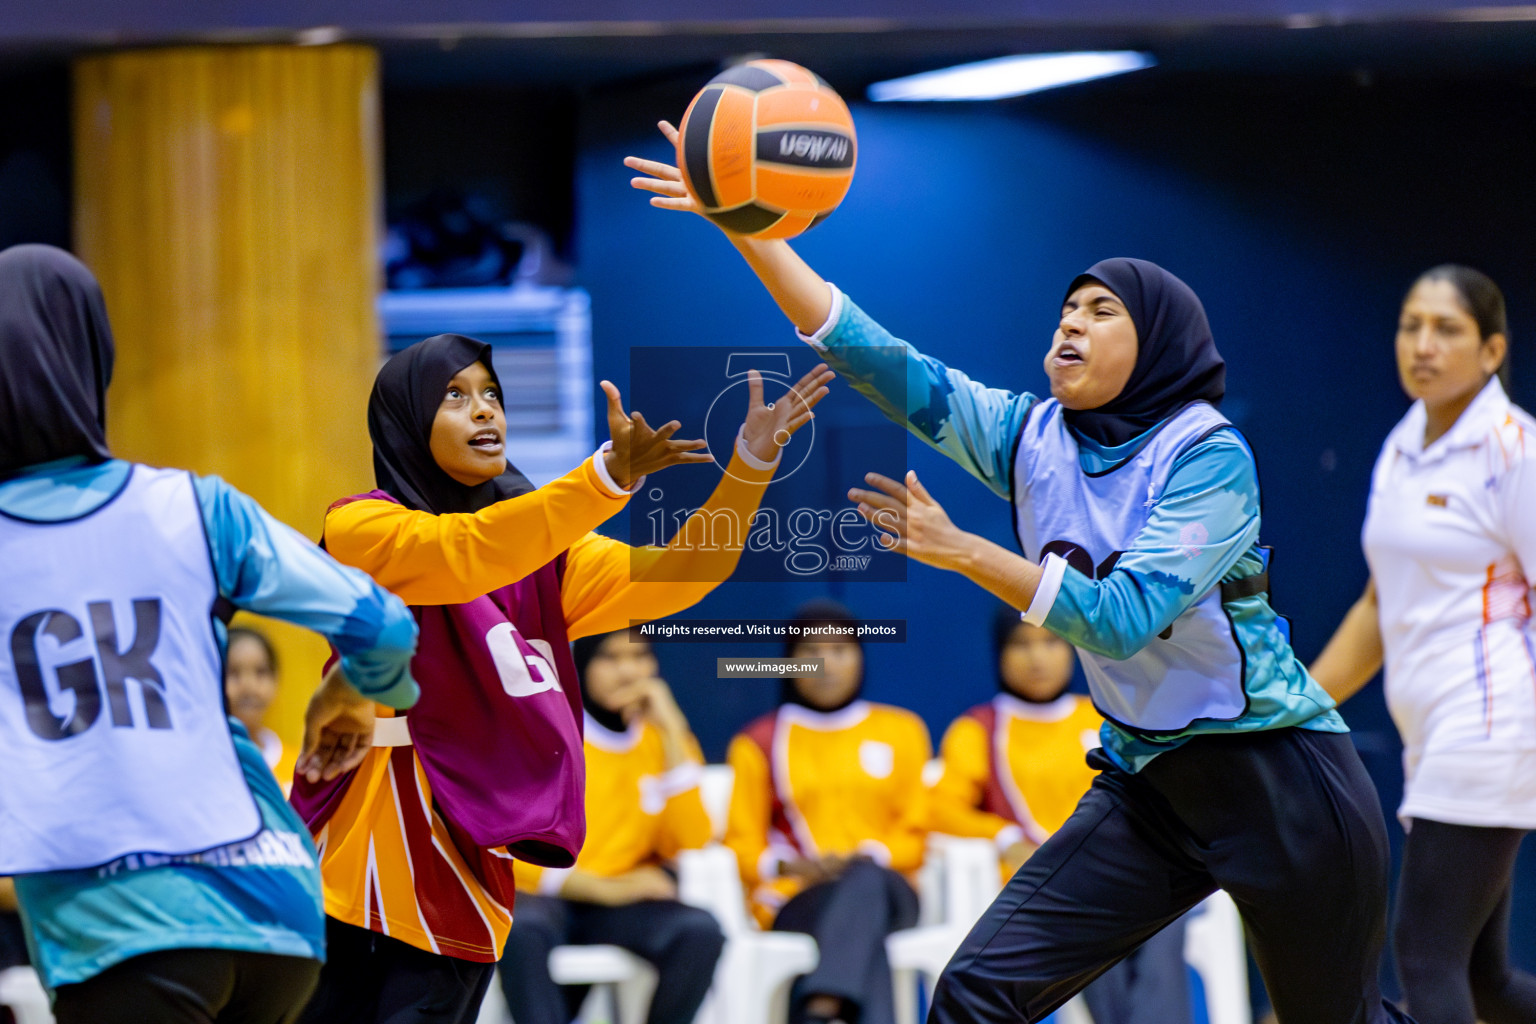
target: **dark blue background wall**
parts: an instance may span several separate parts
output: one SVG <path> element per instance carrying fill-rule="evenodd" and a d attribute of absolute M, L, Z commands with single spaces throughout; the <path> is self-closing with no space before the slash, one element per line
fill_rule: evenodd
<path fill-rule="evenodd" d="M 1040 392 L 1047 387 L 1041 363 L 1066 281 L 1100 257 L 1129 254 L 1156 260 L 1185 278 L 1203 298 L 1229 368 L 1228 415 L 1249 435 L 1259 458 L 1265 502 L 1264 540 L 1278 548 L 1274 591 L 1304 657 L 1315 655 L 1366 579 L 1357 541 L 1369 471 L 1384 434 L 1407 407 L 1396 380 L 1391 347 L 1398 301 L 1417 272 L 1446 259 L 1466 260 L 1487 269 L 1507 288 L 1516 343 L 1516 398 L 1531 397 L 1519 371 L 1524 339 L 1536 325 L 1536 292 L 1530 280 L 1536 215 L 1519 197 L 1536 161 L 1536 147 L 1504 127 L 1521 114 L 1432 88 L 1325 89 L 1240 83 L 1153 95 L 1103 88 L 1050 104 L 856 106 L 861 161 L 850 197 L 830 220 L 795 243 L 809 261 L 897 334 L 990 385 Z M 623 155 L 667 156 L 653 120 L 676 114 L 687 97 L 658 93 L 648 100 L 588 104 L 578 162 L 577 255 L 580 279 L 593 295 L 596 373 L 625 380 L 631 345 L 782 345 L 793 338 L 783 318 L 719 233 L 701 219 L 655 211 L 628 184 Z M 958 577 L 913 564 L 906 585 L 844 585 L 837 594 L 863 615 L 909 619 L 907 648 L 869 651 L 870 695 L 916 708 L 936 732 L 992 685 L 985 640 L 986 596 Z M 701 665 L 719 651 L 680 648 L 666 655 L 712 753 L 765 699 L 748 684 L 717 684 Z M 964 527 L 1011 545 L 1006 505 L 948 461 L 912 439 L 908 460 Z M 696 611 L 700 615 L 777 614 L 823 589 L 811 584 L 725 585 Z M 1366 731 L 1389 728 L 1369 691 L 1348 708 Z"/>
<path fill-rule="evenodd" d="M 1224 79 L 1137 88 L 1128 80 L 1010 104 L 881 106 L 855 103 L 860 165 L 849 198 L 830 220 L 794 244 L 806 259 L 900 337 L 992 386 L 1035 391 L 1047 388 L 1041 364 L 1065 283 L 1095 260 L 1116 254 L 1151 258 L 1183 277 L 1202 296 L 1230 371 L 1226 412 L 1250 438 L 1258 456 L 1265 503 L 1264 541 L 1277 547 L 1273 591 L 1304 659 L 1314 657 L 1366 580 L 1358 539 L 1370 469 L 1383 437 L 1407 406 L 1395 376 L 1392 345 L 1398 302 L 1418 271 L 1455 259 L 1483 267 L 1507 289 L 1515 345 L 1516 399 L 1530 408 L 1536 398 L 1536 359 L 1523 358 L 1536 331 L 1536 213 L 1524 195 L 1536 169 L 1536 146 L 1519 126 L 1536 114 L 1531 92 L 1433 84 Z M 623 381 L 630 345 L 780 345 L 793 337 L 780 314 L 717 231 L 701 219 L 656 211 L 628 187 L 623 155 L 667 156 L 653 121 L 680 113 L 687 95 L 660 91 L 590 102 L 584 107 L 576 198 L 578 275 L 593 296 L 596 372 Z M 994 688 L 986 626 L 992 599 L 959 577 L 913 564 L 905 584 L 724 584 L 689 616 L 783 616 L 801 600 L 830 591 L 864 616 L 907 619 L 908 643 L 867 648 L 868 696 L 918 710 L 935 733 Z M 711 756 L 720 756 L 732 730 L 771 705 L 775 684 L 715 680 L 713 657 L 762 649 L 671 645 L 662 651 L 663 665 Z M 1007 505 L 948 461 L 912 438 L 907 459 L 961 526 L 1012 546 Z M 1344 709 L 1390 815 L 1400 795 L 1399 746 L 1376 683 Z M 1515 914 L 1517 955 L 1531 961 L 1536 894 L 1529 883 Z"/>
<path fill-rule="evenodd" d="M 67 77 L 63 68 L 53 67 L 23 69 L 6 73 L 0 64 L 0 249 L 16 243 L 44 243 L 67 247 L 70 243 L 70 199 L 71 179 Z"/>

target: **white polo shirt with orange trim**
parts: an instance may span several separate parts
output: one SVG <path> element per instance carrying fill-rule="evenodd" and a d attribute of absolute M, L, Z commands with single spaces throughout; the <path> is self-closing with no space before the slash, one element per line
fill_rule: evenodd
<path fill-rule="evenodd" d="M 1374 470 L 1362 542 L 1377 588 L 1384 653 L 1387 704 L 1404 742 L 1405 794 L 1398 816 L 1474 826 L 1536 828 L 1536 635 L 1531 616 L 1531 579 L 1536 570 L 1536 420 L 1510 402 L 1497 378 L 1492 378 L 1445 435 L 1424 446 L 1425 408 L 1417 401 L 1386 439 Z"/>

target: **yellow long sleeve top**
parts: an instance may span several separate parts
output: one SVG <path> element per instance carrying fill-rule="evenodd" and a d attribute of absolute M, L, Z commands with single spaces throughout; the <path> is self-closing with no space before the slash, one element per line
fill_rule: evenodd
<path fill-rule="evenodd" d="M 749 524 L 775 469 L 752 469 L 737 452 L 705 506 L 694 513 L 666 547 L 635 547 L 589 532 L 621 510 L 629 497 L 609 488 L 591 457 L 570 473 L 527 494 L 491 505 L 478 512 L 436 515 L 381 500 L 359 500 L 330 510 L 323 531 L 326 549 L 341 562 L 360 568 L 411 606 L 464 603 L 525 577 L 564 552 L 568 552 L 561 599 L 570 638 L 627 628 L 631 621 L 661 618 L 693 606 L 731 574 L 738 562 L 746 530 L 728 531 L 731 541 L 709 547 L 685 543 L 688 537 L 698 538 L 713 515 L 725 513 Z"/>
<path fill-rule="evenodd" d="M 731 743 L 727 760 L 734 770 L 734 783 L 724 843 L 734 851 L 759 920 L 769 923 L 779 907 L 800 889 L 796 882 L 780 875 L 779 866 L 785 860 L 833 855 L 865 855 L 896 871 L 911 875 L 923 862 L 927 813 L 922 771 L 933 750 L 925 724 L 909 710 L 859 700 L 839 711 L 823 713 L 790 703 L 748 725 Z"/>
<path fill-rule="evenodd" d="M 1038 845 L 1063 825 L 1097 773 L 1085 762 L 1085 751 L 1099 746 L 1098 731 L 1103 721 L 1088 699 L 1069 693 L 1048 704 L 1033 704 L 1001 692 L 988 703 L 972 708 L 952 723 L 940 744 L 944 771 L 930 793 L 930 829 L 955 836 L 994 838 L 1002 849 L 1021 839 Z"/>
<path fill-rule="evenodd" d="M 555 895 L 572 869 L 615 878 L 642 866 L 673 861 L 682 850 L 703 848 L 712 839 L 712 827 L 700 795 L 703 759 L 696 742 L 690 739 L 689 760 L 668 770 L 661 733 L 650 723 L 633 725 L 623 733 L 615 733 L 588 717 L 585 724 L 587 838 L 573 868 L 551 869 L 517 861 L 514 868 L 518 890 Z"/>
<path fill-rule="evenodd" d="M 560 596 L 567 633 L 572 638 L 626 628 L 632 620 L 658 619 L 693 605 L 734 571 L 741 547 L 702 550 L 686 545 L 688 523 L 666 548 L 630 546 L 589 532 L 623 507 L 629 496 L 615 490 L 591 458 L 570 473 L 532 492 L 497 503 L 475 513 L 434 515 L 373 498 L 334 507 L 325 518 L 324 545 L 337 560 L 361 569 L 412 606 L 464 603 L 518 581 L 567 551 Z M 482 962 L 499 960 L 510 927 L 511 909 L 491 893 L 471 868 L 434 805 L 429 781 L 411 747 L 376 747 L 356 771 L 334 813 L 318 833 L 326 914 L 347 923 L 382 932 L 427 951 Z M 749 523 L 775 468 L 755 469 L 737 454 L 698 517 L 727 512 Z M 479 851 L 480 859 L 507 858 L 505 851 Z"/>

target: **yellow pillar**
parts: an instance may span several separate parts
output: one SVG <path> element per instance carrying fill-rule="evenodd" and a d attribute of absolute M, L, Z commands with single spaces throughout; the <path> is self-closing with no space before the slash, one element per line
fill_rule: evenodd
<path fill-rule="evenodd" d="M 74 65 L 75 249 L 101 280 L 117 339 L 118 361 L 108 404 L 108 440 L 119 457 L 221 475 L 300 532 L 317 539 L 328 502 L 373 486 L 364 408 L 381 349 L 374 305 L 379 285 L 376 242 L 380 195 L 377 56 L 366 46 L 246 46 L 155 49 L 85 57 Z M 325 643 L 300 629 L 262 622 L 279 645 L 284 679 L 268 723 L 283 736 L 290 766 L 305 704 L 325 655 Z"/>

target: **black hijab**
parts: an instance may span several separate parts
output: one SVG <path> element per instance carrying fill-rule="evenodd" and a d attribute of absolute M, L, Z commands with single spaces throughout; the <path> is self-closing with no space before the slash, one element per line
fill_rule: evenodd
<path fill-rule="evenodd" d="M 1049 704 L 1057 700 L 1070 686 L 1070 679 L 1063 686 L 1062 691 L 1051 697 L 1043 700 L 1030 697 L 1013 689 L 1007 684 L 1002 671 L 1002 660 L 1006 647 L 1022 620 L 1019 610 L 1009 605 L 998 605 L 993 617 L 992 632 L 994 662 L 998 691 L 1026 703 Z"/>
<path fill-rule="evenodd" d="M 1007 685 L 1002 672 L 1002 657 L 1015 629 L 1022 621 L 1018 610 L 1008 605 L 999 605 L 995 610 L 992 621 L 993 663 L 999 691 L 1026 700 Z"/>
<path fill-rule="evenodd" d="M 376 485 L 412 509 L 438 514 L 476 512 L 490 504 L 534 490 L 532 484 L 510 463 L 497 478 L 473 487 L 458 483 L 437 464 L 429 449 L 432 424 L 450 381 L 459 372 L 477 361 L 483 364 L 500 391 L 488 344 L 461 335 L 447 334 L 431 337 L 396 354 L 379 371 L 369 400 L 368 427 L 373 446 Z"/>
<path fill-rule="evenodd" d="M 0 479 L 8 478 L 28 466 L 71 456 L 85 456 L 97 462 L 111 457 L 105 438 L 105 394 L 111 378 L 115 350 L 102 293 L 93 275 L 76 257 L 47 245 L 17 245 L 0 252 Z"/>
<path fill-rule="evenodd" d="M 831 625 L 857 629 L 858 621 L 849 608 L 838 602 L 828 599 L 814 599 L 801 605 L 790 622 L 801 629 Z M 796 704 L 819 713 L 838 712 L 862 697 L 863 681 L 862 676 L 859 685 L 843 703 L 831 708 L 816 706 L 802 695 L 793 678 L 782 678 L 780 692 L 780 704 Z M 786 638 L 784 652 L 785 657 L 793 657 L 797 646 L 803 642 L 818 642 L 824 639 L 853 643 L 859 646 L 862 654 L 862 642 L 855 638 L 836 637 L 832 638 L 813 637 L 804 639 Z"/>
<path fill-rule="evenodd" d="M 588 715 L 602 727 L 616 733 L 625 733 L 628 726 L 621 714 L 598 703 L 591 697 L 587 684 L 587 670 L 591 661 L 597 654 L 603 642 L 616 633 L 605 633 L 577 638 L 572 644 L 572 656 L 580 685 L 583 705 Z"/>
<path fill-rule="evenodd" d="M 1115 257 L 1095 264 L 1072 281 L 1064 298 L 1087 282 L 1097 281 L 1114 293 L 1125 305 L 1138 333 L 1138 353 L 1131 376 L 1119 395 L 1103 406 L 1090 410 L 1063 410 L 1067 424 L 1078 434 L 1108 447 L 1122 445 L 1169 417 L 1192 401 L 1203 400 L 1218 407 L 1225 390 L 1225 363 L 1216 348 L 1202 303 L 1189 286 L 1172 274 L 1149 261 Z"/>

